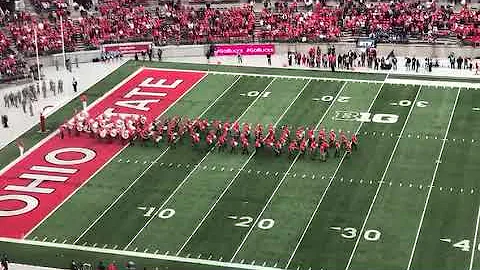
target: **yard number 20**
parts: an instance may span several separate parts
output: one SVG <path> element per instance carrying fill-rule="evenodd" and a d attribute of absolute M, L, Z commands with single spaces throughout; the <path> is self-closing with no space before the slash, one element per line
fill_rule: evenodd
<path fill-rule="evenodd" d="M 243 216 L 238 218 L 239 222 L 235 223 L 235 226 L 240 227 L 250 227 L 253 220 L 253 218 L 249 216 Z M 270 229 L 274 226 L 274 222 L 275 223 L 273 219 L 262 219 L 257 223 L 258 228 L 265 230 Z"/>

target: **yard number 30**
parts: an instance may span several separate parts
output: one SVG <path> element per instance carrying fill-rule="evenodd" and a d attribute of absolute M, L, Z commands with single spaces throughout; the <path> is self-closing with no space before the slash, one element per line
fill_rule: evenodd
<path fill-rule="evenodd" d="M 381 234 L 378 230 L 370 229 L 368 230 L 366 230 L 364 234 L 364 239 L 368 241 L 377 241 L 380 239 L 381 235 Z M 350 239 L 356 238 L 357 234 L 357 230 L 356 228 L 348 227 L 347 228 L 343 228 L 343 232 L 342 232 L 341 236 L 345 238 Z"/>

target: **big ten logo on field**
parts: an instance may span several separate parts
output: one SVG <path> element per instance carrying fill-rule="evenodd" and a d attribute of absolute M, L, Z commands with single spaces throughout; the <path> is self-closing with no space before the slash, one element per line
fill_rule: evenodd
<path fill-rule="evenodd" d="M 389 124 L 393 124 L 397 122 L 399 118 L 399 116 L 394 114 L 374 114 L 367 112 L 344 111 L 336 111 L 335 115 L 334 120 L 349 121 L 369 122 L 378 123 Z"/>

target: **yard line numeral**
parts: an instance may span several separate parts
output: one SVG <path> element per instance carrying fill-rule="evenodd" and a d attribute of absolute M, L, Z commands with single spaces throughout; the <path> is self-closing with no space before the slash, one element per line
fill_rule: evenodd
<path fill-rule="evenodd" d="M 348 101 L 352 98 L 351 97 L 345 96 L 339 96 L 337 99 L 338 102 L 344 102 L 342 103 L 350 102 Z M 334 100 L 334 96 L 326 95 L 321 98 L 321 101 L 329 102 Z"/>
<path fill-rule="evenodd" d="M 250 227 L 250 224 L 253 220 L 253 218 L 248 216 L 244 216 L 237 219 L 241 221 L 237 223 L 235 223 L 235 226 L 240 227 Z"/>
<path fill-rule="evenodd" d="M 172 217 L 175 213 L 175 211 L 176 210 L 172 209 L 166 208 L 168 209 L 163 209 L 163 210 L 159 212 L 158 217 L 163 219 L 167 219 Z"/>
<path fill-rule="evenodd" d="M 459 249 L 460 251 L 469 252 L 471 248 L 471 244 L 470 246 L 471 241 L 468 239 L 464 239 L 462 240 L 452 244 L 452 246 Z M 451 239 L 441 239 L 441 241 L 450 243 L 451 241 Z M 480 242 L 477 246 L 477 250 L 480 251 Z"/>
<path fill-rule="evenodd" d="M 158 213 L 158 217 L 163 219 L 167 219 L 173 217 L 175 214 L 175 210 L 173 209 L 167 208 L 162 210 Z M 154 213 L 157 208 L 155 207 L 138 207 L 136 208 L 140 210 L 147 211 L 142 215 L 145 217 L 151 217 Z"/>
<path fill-rule="evenodd" d="M 342 229 L 341 227 L 332 227 L 330 228 L 341 232 L 340 236 L 344 237 L 342 238 L 353 239 L 357 237 L 357 229 L 352 227 L 347 227 Z M 369 229 L 364 231 L 363 238 L 368 241 L 377 241 L 379 240 L 381 236 L 381 232 L 377 230 L 373 229 Z"/>
<path fill-rule="evenodd" d="M 241 227 L 251 227 L 251 225 L 253 221 L 253 217 L 247 216 L 243 216 L 239 217 L 235 216 L 228 216 L 229 220 L 230 219 L 238 220 L 239 222 L 234 223 L 234 226 Z M 258 222 L 257 227 L 263 230 L 267 230 L 272 228 L 276 222 L 272 219 L 262 219 Z"/>
<path fill-rule="evenodd" d="M 397 103 L 389 103 L 394 106 L 395 106 L 410 107 L 412 105 L 412 101 L 410 100 L 401 100 Z M 417 107 L 424 108 L 428 106 L 429 104 L 429 102 L 427 101 L 417 101 L 416 104 Z"/>
<path fill-rule="evenodd" d="M 257 226 L 261 229 L 265 230 L 270 229 L 274 226 L 274 222 L 275 223 L 273 219 L 264 219 L 260 220 Z"/>
<path fill-rule="evenodd" d="M 249 91 L 246 95 L 246 96 L 251 97 L 257 97 L 262 92 L 256 91 Z M 271 92 L 267 91 L 263 92 L 261 96 L 262 98 L 266 98 L 270 96 Z M 245 96 L 245 94 L 241 94 L 239 95 Z"/>

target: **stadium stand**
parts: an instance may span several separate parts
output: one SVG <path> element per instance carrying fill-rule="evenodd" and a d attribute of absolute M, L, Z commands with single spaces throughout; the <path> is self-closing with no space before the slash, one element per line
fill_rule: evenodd
<path fill-rule="evenodd" d="M 480 43 L 480 11 L 467 5 L 457 8 L 432 2 L 391 1 L 375 2 L 368 2 L 348 0 L 340 1 L 338 5 L 328 5 L 323 1 L 281 1 L 275 2 L 265 1 L 263 9 L 255 8 L 255 3 L 231 4 L 220 4 L 216 1 L 203 5 L 201 1 L 194 0 L 190 3 L 138 0 L 110 0 L 100 1 L 99 5 L 91 9 L 91 0 L 82 0 L 74 3 L 74 9 L 80 5 L 81 16 L 71 16 L 72 9 L 65 0 L 30 0 L 36 8 L 37 13 L 23 12 L 7 14 L 2 13 L 1 20 L 5 34 L 0 34 L 0 51 L 2 55 L 2 73 L 9 74 L 18 61 L 16 52 L 10 51 L 6 56 L 5 51 L 8 47 L 13 47 L 27 57 L 35 55 L 33 27 L 38 28 L 39 54 L 59 53 L 62 49 L 59 16 L 63 16 L 64 36 L 66 51 L 75 51 L 98 48 L 102 43 L 111 43 L 137 41 L 154 41 L 157 45 L 174 44 L 191 44 L 263 41 L 288 42 L 316 42 L 353 41 L 360 37 L 368 37 L 375 38 L 377 42 L 407 43 L 444 42 L 475 45 Z"/>

